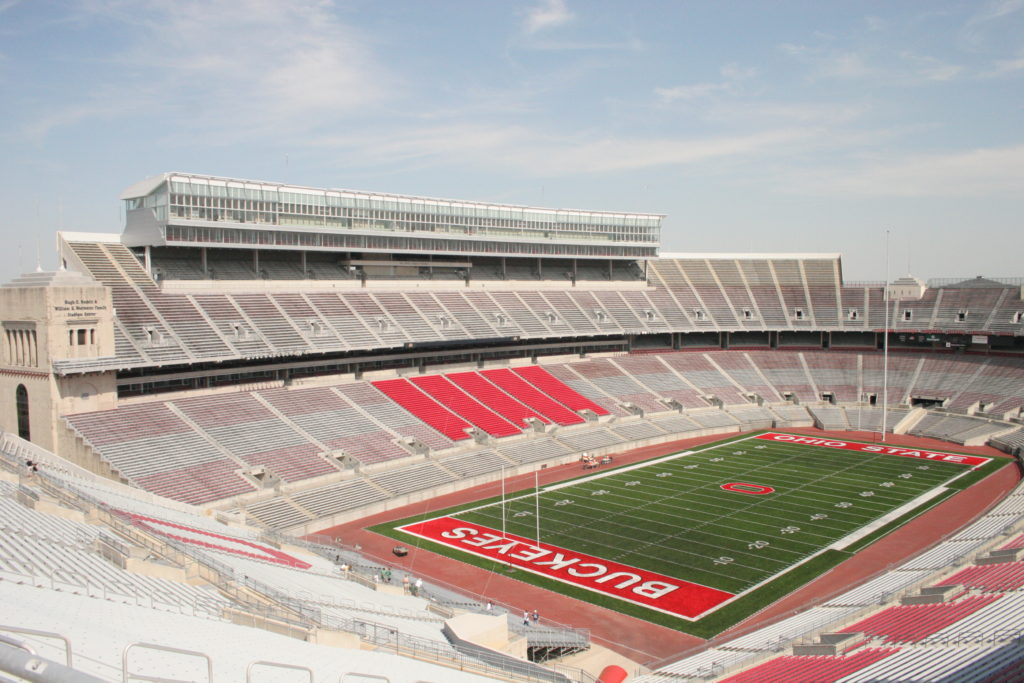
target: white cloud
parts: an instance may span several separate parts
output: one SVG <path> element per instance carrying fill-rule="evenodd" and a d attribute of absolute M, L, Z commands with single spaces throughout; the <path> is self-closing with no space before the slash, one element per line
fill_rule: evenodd
<path fill-rule="evenodd" d="M 813 50 L 809 46 L 790 43 L 782 43 L 777 48 L 787 55 L 794 56 L 801 56 Z"/>
<path fill-rule="evenodd" d="M 996 0 L 986 4 L 984 8 L 972 16 L 964 25 L 960 33 L 961 44 L 970 49 L 982 49 L 989 41 L 989 35 L 993 30 L 1005 25 L 1006 18 L 1024 9 L 1024 0 Z"/>
<path fill-rule="evenodd" d="M 701 83 L 697 84 L 676 86 L 668 88 L 656 88 L 655 93 L 662 101 L 668 103 L 680 101 L 690 101 L 703 98 L 713 93 L 727 90 L 730 86 L 726 83 Z"/>
<path fill-rule="evenodd" d="M 820 125 L 832 128 L 858 120 L 869 110 L 868 106 L 861 104 L 846 104 L 814 102 L 788 102 L 756 101 L 740 103 L 731 102 L 718 104 L 708 110 L 708 118 L 716 121 L 764 125 L 769 122 L 774 122 L 784 125 Z"/>
<path fill-rule="evenodd" d="M 773 148 L 784 148 L 816 135 L 806 129 L 787 128 L 731 137 L 685 139 L 666 137 L 628 138 L 603 135 L 589 131 L 573 135 L 539 133 L 523 126 L 451 125 L 406 129 L 396 134 L 392 131 L 356 136 L 337 136 L 309 141 L 317 146 L 348 150 L 369 163 L 435 166 L 439 164 L 479 165 L 485 167 L 505 166 L 532 176 L 577 176 L 582 174 L 624 171 L 665 166 L 693 164 L 728 158 L 750 158 L 768 153 Z"/>
<path fill-rule="evenodd" d="M 103 21 L 121 25 L 124 35 L 133 37 L 130 47 L 107 57 L 100 72 L 108 79 L 92 85 L 86 100 L 66 105 L 70 112 L 32 122 L 31 129 L 36 135 L 89 118 L 112 119 L 146 109 L 181 124 L 173 128 L 228 143 L 234 136 L 294 135 L 353 113 L 387 98 L 392 80 L 357 33 L 337 20 L 330 2 L 307 0 L 283 3 L 260 0 L 179 0 L 171 4 L 160 0 L 83 0 L 81 21 Z"/>
<path fill-rule="evenodd" d="M 999 77 L 1013 74 L 1018 72 L 1024 70 L 1024 52 L 1017 57 L 1010 59 L 998 60 L 994 61 L 992 69 L 988 71 L 983 75 L 987 77 Z"/>
<path fill-rule="evenodd" d="M 866 58 L 861 54 L 853 52 L 845 52 L 830 55 L 819 63 L 816 76 L 823 78 L 832 78 L 845 80 L 850 79 L 863 79 L 873 75 L 877 72 L 868 65 Z"/>
<path fill-rule="evenodd" d="M 720 68 L 720 73 L 722 77 L 730 81 L 746 80 L 755 77 L 758 73 L 757 67 L 744 67 L 736 63 L 727 63 Z"/>
<path fill-rule="evenodd" d="M 786 185 L 794 192 L 859 197 L 945 198 L 954 197 L 1019 197 L 1020 189 L 1024 184 L 1024 145 L 996 148 L 986 148 L 942 154 L 921 154 L 875 161 L 852 171 L 817 169 L 798 178 L 790 178 Z"/>
<path fill-rule="evenodd" d="M 547 0 L 543 5 L 527 10 L 524 29 L 528 34 L 532 34 L 566 24 L 573 20 L 574 16 L 568 9 L 564 0 Z"/>
<path fill-rule="evenodd" d="M 720 73 L 724 80 L 716 83 L 702 83 L 655 88 L 655 93 L 661 101 L 668 103 L 680 101 L 690 101 L 704 98 L 715 93 L 733 92 L 738 82 L 753 78 L 759 73 L 755 67 L 744 67 L 736 63 L 728 63 L 719 68 Z"/>
<path fill-rule="evenodd" d="M 1002 19 L 1019 11 L 1024 8 L 1024 0 L 998 0 L 988 3 L 985 9 L 974 15 L 968 22 L 969 25 L 974 25 Z"/>
<path fill-rule="evenodd" d="M 784 50 L 808 65 L 811 80 L 835 80 L 846 81 L 869 80 L 875 83 L 890 85 L 906 85 L 951 81 L 963 75 L 967 71 L 963 66 L 949 63 L 933 57 L 918 54 L 905 50 L 897 54 L 878 51 L 871 53 L 851 50 L 843 51 L 829 51 L 819 48 L 803 48 L 798 51 L 791 49 Z"/>
<path fill-rule="evenodd" d="M 868 31 L 875 32 L 883 30 L 887 27 L 887 22 L 883 18 L 876 16 L 867 16 L 865 19 L 865 25 Z"/>
<path fill-rule="evenodd" d="M 531 41 L 528 46 L 531 50 L 554 51 L 627 51 L 638 52 L 644 49 L 645 45 L 642 41 L 634 40 L 602 42 L 598 41 L 576 41 L 551 40 L 547 41 Z"/>
<path fill-rule="evenodd" d="M 910 70 L 908 77 L 932 81 L 951 81 L 963 73 L 965 69 L 961 65 L 950 64 L 932 57 L 918 55 L 905 50 L 900 56 L 909 66 Z"/>

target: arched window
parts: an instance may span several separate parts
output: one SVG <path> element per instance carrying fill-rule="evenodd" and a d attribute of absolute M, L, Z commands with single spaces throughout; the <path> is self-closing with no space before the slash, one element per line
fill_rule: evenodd
<path fill-rule="evenodd" d="M 19 436 L 27 441 L 30 441 L 30 432 L 29 409 L 28 392 L 24 385 L 19 384 L 17 388 L 15 397 L 18 429 Z"/>

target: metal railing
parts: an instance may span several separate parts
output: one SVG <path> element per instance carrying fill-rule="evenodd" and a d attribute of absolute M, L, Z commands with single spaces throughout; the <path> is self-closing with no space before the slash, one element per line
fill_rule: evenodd
<path fill-rule="evenodd" d="M 200 603 L 170 603 L 177 606 L 188 605 L 199 617 L 217 610 L 219 620 L 225 620 L 224 610 L 228 609 L 251 621 L 251 625 L 273 631 L 280 631 L 276 626 L 286 626 L 294 629 L 293 635 L 321 627 L 352 633 L 367 643 L 403 656 L 443 666 L 516 681 L 551 681 L 550 673 L 538 676 L 536 671 L 517 670 L 524 661 L 495 653 L 493 657 L 468 656 L 453 649 L 451 645 L 406 634 L 391 626 L 366 619 L 346 618 L 324 612 L 322 607 L 252 579 L 237 583 L 234 568 L 187 544 L 147 532 L 133 524 L 130 519 L 109 508 L 106 503 L 90 493 L 79 490 L 73 492 L 65 488 L 62 481 L 43 470 L 34 476 L 33 484 L 57 500 L 94 517 L 125 540 L 191 572 L 190 577 L 201 579 L 213 585 L 230 601 L 230 605 L 217 604 L 216 609 L 198 609 Z M 575 668 L 532 665 L 549 672 L 559 668 L 562 679 L 582 683 L 590 683 L 593 679 L 586 672 Z M 139 604 L 155 607 L 161 600 L 134 590 L 130 596 Z M 108 590 L 98 583 L 71 570 L 67 575 L 80 579 L 84 589 Z M 15 456 L 0 451 L 0 461 L 17 472 Z M 56 589 L 61 581 L 50 574 L 42 583 Z M 281 543 L 307 545 L 300 539 L 280 536 Z M 25 573 L 36 586 L 41 577 Z"/>

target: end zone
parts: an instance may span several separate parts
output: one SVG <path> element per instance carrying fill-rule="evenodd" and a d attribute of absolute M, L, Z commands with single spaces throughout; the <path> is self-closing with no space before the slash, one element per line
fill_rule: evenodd
<path fill-rule="evenodd" d="M 398 530 L 571 585 L 692 621 L 734 597 L 732 593 L 561 548 L 492 529 L 479 525 L 471 525 L 452 517 L 447 516 L 401 526 Z"/>
<path fill-rule="evenodd" d="M 989 462 L 992 458 L 935 451 L 920 450 L 879 444 L 871 444 L 772 432 L 767 432 L 753 437 L 754 439 L 807 445 L 868 453 L 883 454 L 938 461 L 971 466 L 979 466 Z"/>

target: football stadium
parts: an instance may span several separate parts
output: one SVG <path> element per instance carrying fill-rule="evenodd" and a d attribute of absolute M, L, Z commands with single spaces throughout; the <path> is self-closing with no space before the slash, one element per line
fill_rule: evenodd
<path fill-rule="evenodd" d="M 57 270 L 25 273 L 0 287 L 3 356 L 0 368 L 0 673 L 28 681 L 541 681 L 559 683 L 714 681 L 1013 681 L 1024 677 L 1024 488 L 1020 487 L 1024 441 L 1024 277 L 979 276 L 863 282 L 844 278 L 842 256 L 834 253 L 661 253 L 662 215 L 536 207 L 325 188 L 173 172 L 140 181 L 123 191 L 119 233 L 57 232 Z"/>

